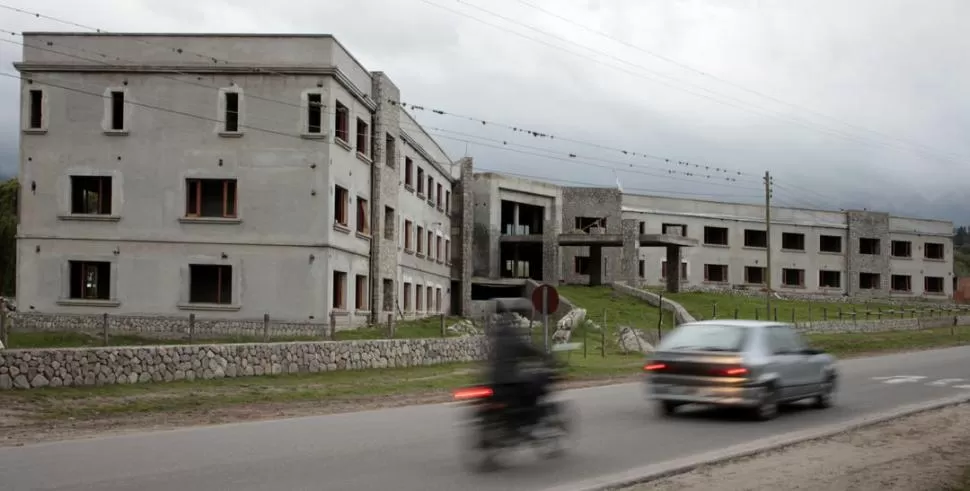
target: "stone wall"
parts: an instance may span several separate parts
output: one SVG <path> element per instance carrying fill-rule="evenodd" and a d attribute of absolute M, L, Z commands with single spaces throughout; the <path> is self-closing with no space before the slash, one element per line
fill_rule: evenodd
<path fill-rule="evenodd" d="M 674 316 L 677 325 L 688 322 L 695 322 L 696 320 L 686 309 L 679 304 L 665 297 L 661 298 L 661 296 L 652 292 L 635 288 L 621 282 L 614 282 L 611 285 L 614 290 L 634 297 L 642 300 L 653 306 L 659 306 L 662 302 L 664 310 L 671 312 Z"/>
<path fill-rule="evenodd" d="M 622 194 L 616 188 L 563 187 L 562 233 L 574 233 L 576 217 L 607 217 L 605 234 L 622 234 L 621 214 Z M 595 261 L 591 254 L 591 247 L 562 247 L 559 255 L 563 270 L 561 281 L 568 284 L 589 284 L 591 275 L 582 275 L 575 273 L 575 257 L 589 256 L 591 262 Z M 622 271 L 622 260 L 621 247 L 602 247 L 601 266 L 605 266 L 602 270 L 602 281 L 606 284 L 617 279 Z M 596 265 L 590 265 L 592 270 Z"/>
<path fill-rule="evenodd" d="M 858 296 L 888 297 L 890 290 L 890 277 L 891 273 L 890 260 L 891 240 L 889 230 L 889 213 L 862 211 L 846 211 L 846 220 L 848 227 L 846 242 L 843 246 L 846 260 L 845 276 L 843 282 L 849 295 Z M 879 274 L 879 289 L 864 290 L 860 288 L 860 273 L 870 273 Z M 860 241 L 864 238 L 870 238 L 880 240 L 878 254 L 860 254 Z"/>
<path fill-rule="evenodd" d="M 6 350 L 0 351 L 0 389 L 106 385 L 286 374 L 419 366 L 484 360 L 487 345 L 481 336 L 444 339 L 400 339 L 363 341 L 165 346 Z"/>
<path fill-rule="evenodd" d="M 963 326 L 970 325 L 970 316 L 964 315 L 947 315 L 942 317 L 902 318 L 875 320 L 855 320 L 803 322 L 796 323 L 796 328 L 802 333 L 834 333 L 867 332 L 896 331 L 930 329 L 952 326 Z"/>

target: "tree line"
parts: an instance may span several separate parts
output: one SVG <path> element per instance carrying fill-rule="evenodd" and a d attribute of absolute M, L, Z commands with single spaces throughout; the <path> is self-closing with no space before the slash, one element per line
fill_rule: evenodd
<path fill-rule="evenodd" d="M 16 281 L 16 239 L 18 219 L 18 204 L 19 184 L 17 178 L 11 178 L 0 184 L 0 293 L 4 296 L 14 296 Z"/>

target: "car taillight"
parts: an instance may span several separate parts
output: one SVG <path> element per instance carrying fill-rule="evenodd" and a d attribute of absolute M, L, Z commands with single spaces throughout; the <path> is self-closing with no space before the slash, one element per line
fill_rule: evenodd
<path fill-rule="evenodd" d="M 454 390 L 453 394 L 454 401 L 462 401 L 479 399 L 490 398 L 493 394 L 493 390 L 489 387 L 471 387 Z"/>
<path fill-rule="evenodd" d="M 666 365 L 662 363 L 649 363 L 651 364 L 647 364 L 643 367 L 644 371 L 657 371 L 662 370 L 666 368 Z"/>
<path fill-rule="evenodd" d="M 729 367 L 731 368 L 722 369 L 720 372 L 722 375 L 734 377 L 743 376 L 747 374 L 748 370 L 743 367 Z"/>

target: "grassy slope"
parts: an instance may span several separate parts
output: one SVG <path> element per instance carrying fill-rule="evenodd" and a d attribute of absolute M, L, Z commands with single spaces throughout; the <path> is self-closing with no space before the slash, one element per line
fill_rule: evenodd
<path fill-rule="evenodd" d="M 766 305 L 764 296 L 752 297 L 741 295 L 701 292 L 684 292 L 673 294 L 664 293 L 665 297 L 679 303 L 697 319 L 714 319 L 715 303 L 717 307 L 717 318 L 734 318 L 736 309 L 740 319 L 766 319 Z M 887 304 L 859 302 L 852 303 L 842 302 L 821 302 L 772 298 L 772 311 L 777 310 L 778 320 L 791 322 L 793 313 L 795 322 L 822 321 L 826 311 L 829 320 L 837 320 L 840 308 L 846 318 L 851 320 L 853 311 L 857 312 L 857 319 L 862 320 L 866 318 L 866 312 L 869 311 L 872 319 L 876 319 L 878 310 L 886 311 L 893 310 L 893 306 Z"/>

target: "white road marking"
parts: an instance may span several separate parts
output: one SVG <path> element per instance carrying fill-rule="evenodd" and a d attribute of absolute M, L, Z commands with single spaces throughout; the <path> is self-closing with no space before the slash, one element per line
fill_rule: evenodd
<path fill-rule="evenodd" d="M 942 387 L 952 383 L 962 382 L 965 379 L 955 378 L 949 378 L 947 379 L 942 379 L 932 382 L 931 382 L 926 385 L 934 386 L 938 386 Z"/>
<path fill-rule="evenodd" d="M 952 386 L 952 388 L 963 389 L 970 389 L 970 384 L 964 384 L 962 385 L 956 385 Z"/>
<path fill-rule="evenodd" d="M 888 377 L 888 379 L 884 379 L 882 383 L 891 384 L 895 384 L 916 382 L 928 378 L 925 376 L 916 376 L 905 375 L 901 376 Z"/>

